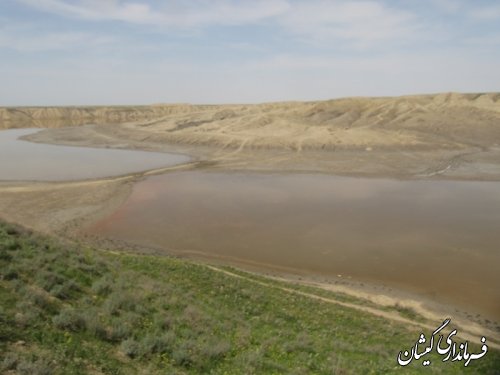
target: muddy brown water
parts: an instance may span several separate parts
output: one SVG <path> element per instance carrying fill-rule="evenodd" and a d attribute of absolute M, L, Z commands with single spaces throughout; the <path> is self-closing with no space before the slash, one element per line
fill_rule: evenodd
<path fill-rule="evenodd" d="M 7 181 L 23 180 L 28 181 L 54 181 L 92 179 L 113 176 L 117 176 L 176 165 L 191 161 L 188 156 L 177 154 L 139 151 L 66 146 L 34 143 L 19 139 L 19 137 L 34 133 L 41 129 L 11 129 L 0 131 L 0 180 Z"/>
<path fill-rule="evenodd" d="M 477 311 L 498 319 L 500 312 L 500 182 L 419 181 L 355 178 L 308 174 L 221 173 L 197 171 L 188 171 L 150 177 L 136 184 L 130 197 L 117 211 L 88 230 L 93 234 L 176 253 L 213 255 L 233 261 L 275 269 L 370 281 L 416 292 L 432 299 Z"/>

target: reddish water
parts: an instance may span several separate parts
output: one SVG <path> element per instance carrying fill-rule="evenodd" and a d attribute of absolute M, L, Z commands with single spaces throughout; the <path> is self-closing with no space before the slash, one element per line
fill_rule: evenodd
<path fill-rule="evenodd" d="M 409 181 L 351 178 L 304 174 L 209 173 L 193 171 L 151 177 L 137 184 L 127 202 L 113 214 L 93 227 L 93 233 L 171 252 L 190 254 L 202 253 L 266 267 L 329 275 L 341 274 L 356 279 L 393 285 L 424 294 L 428 297 L 483 312 L 498 319 L 500 313 L 500 182 Z"/>

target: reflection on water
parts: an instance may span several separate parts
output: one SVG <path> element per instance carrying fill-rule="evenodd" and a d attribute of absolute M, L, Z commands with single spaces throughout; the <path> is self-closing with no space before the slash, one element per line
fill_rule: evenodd
<path fill-rule="evenodd" d="M 381 282 L 423 293 L 432 298 L 485 312 L 490 316 L 500 317 L 500 184 L 496 182 L 406 181 L 354 178 L 304 174 L 284 175 L 198 172 L 194 171 L 151 177 L 137 184 L 128 200 L 118 211 L 93 227 L 92 232 L 112 238 L 117 238 L 142 245 L 182 252 L 201 252 L 249 262 L 257 262 L 275 268 L 285 267 L 313 273 L 349 276 L 355 279 Z"/>
<path fill-rule="evenodd" d="M 36 132 L 38 129 L 14 129 L 0 131 L 0 180 L 26 180 L 49 181 L 99 178 L 109 176 L 115 176 L 174 165 L 186 162 L 190 159 L 184 155 L 137 151 L 102 149 L 41 144 L 18 140 L 18 137 Z"/>

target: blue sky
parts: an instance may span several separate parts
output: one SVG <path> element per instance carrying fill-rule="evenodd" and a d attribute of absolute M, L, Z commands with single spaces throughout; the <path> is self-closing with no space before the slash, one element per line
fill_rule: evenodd
<path fill-rule="evenodd" d="M 188 103 L 248 103 L 290 100 L 318 100 L 350 96 L 382 96 L 455 91 L 462 92 L 483 92 L 500 91 L 500 1 L 490 0 L 210 0 L 0 0 L 0 105 L 58 105 Z"/>

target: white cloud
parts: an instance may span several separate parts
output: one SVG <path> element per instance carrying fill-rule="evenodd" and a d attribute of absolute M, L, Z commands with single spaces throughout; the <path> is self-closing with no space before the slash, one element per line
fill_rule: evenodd
<path fill-rule="evenodd" d="M 2 88 L 0 92 L 0 104 L 7 105 L 35 104 L 39 105 L 62 104 L 133 104 L 163 102 L 219 103 L 236 102 L 260 102 L 286 100 L 309 100 L 351 96 L 373 96 L 454 91 L 473 92 L 496 91 L 500 84 L 500 76 L 491 74 L 498 65 L 498 61 L 490 61 L 479 56 L 465 56 L 458 50 L 443 54 L 438 51 L 424 54 L 417 52 L 359 59 L 352 57 L 335 58 L 329 57 L 306 57 L 299 55 L 281 55 L 246 64 L 205 65 L 202 61 L 181 64 L 174 60 L 155 61 L 145 66 L 139 63 L 132 67 L 123 60 L 107 57 L 101 60 L 93 57 L 69 58 L 54 62 L 41 62 L 27 69 L 28 64 L 9 69 L 10 73 L 2 76 Z M 6 71 L 5 62 L 0 61 L 0 72 Z"/>
<path fill-rule="evenodd" d="M 252 24 L 267 20 L 280 27 L 282 31 L 302 40 L 313 42 L 345 41 L 353 43 L 357 46 L 365 47 L 372 43 L 393 40 L 408 40 L 416 37 L 421 29 L 418 25 L 416 16 L 408 11 L 390 7 L 379 1 L 373 0 L 316 0 L 304 1 L 282 0 L 263 0 L 245 1 L 229 0 L 159 1 L 154 3 L 117 0 L 78 0 L 71 2 L 67 0 L 17 0 L 20 2 L 41 10 L 65 16 L 97 21 L 111 20 L 132 23 L 184 29 L 211 26 L 241 25 Z"/>
<path fill-rule="evenodd" d="M 467 38 L 464 40 L 464 44 L 465 43 L 472 47 L 496 47 L 500 46 L 500 34 L 487 34 L 479 37 L 473 37 Z"/>
<path fill-rule="evenodd" d="M 58 33 L 50 33 L 48 34 L 30 37 L 8 37 L 0 34 L 0 48 L 8 48 L 19 51 L 27 52 L 65 50 L 72 47 L 92 44 L 93 45 L 109 42 L 111 40 L 105 39 L 99 39 L 89 34 L 81 33 L 68 33 L 62 35 Z"/>
<path fill-rule="evenodd" d="M 306 2 L 298 3 L 283 17 L 282 23 L 292 33 L 316 40 L 341 39 L 363 44 L 376 41 L 409 37 L 415 30 L 414 22 L 415 18 L 410 12 L 386 7 L 382 3 L 374 1 L 337 1 L 315 0 Z"/>
<path fill-rule="evenodd" d="M 0 29 L 0 48 L 7 48 L 23 52 L 51 51 L 60 50 L 65 50 L 75 48 L 81 49 L 87 47 L 93 47 L 107 44 L 115 42 L 115 38 L 90 32 L 78 31 L 63 32 L 47 31 L 41 31 L 33 27 L 33 25 L 21 24 L 9 24 L 5 19 Z"/>
<path fill-rule="evenodd" d="M 500 18 L 500 5 L 497 4 L 495 5 L 480 7 L 476 8 L 472 10 L 471 15 L 474 18 L 480 20 L 499 20 Z"/>
<path fill-rule="evenodd" d="M 452 14 L 457 12 L 463 8 L 464 4 L 462 0 L 427 0 L 430 4 L 432 6 L 436 8 L 441 11 Z M 424 1 L 420 0 L 416 0 L 422 3 Z"/>
<path fill-rule="evenodd" d="M 0 59 L 0 73 L 3 88 L 0 92 L 0 104 L 60 104 L 178 102 L 247 102 L 296 99 L 304 100 L 356 95 L 388 95 L 445 91 L 495 91 L 500 86 L 498 46 L 500 42 L 497 23 L 484 21 L 500 14 L 493 1 L 471 2 L 464 0 L 407 0 L 400 2 L 388 0 L 118 0 L 12 0 L 37 10 L 69 18 L 51 23 L 37 12 L 28 12 L 25 6 L 21 12 L 0 16 L 0 51 L 5 58 Z M 45 54 L 9 54 L 6 48 L 24 52 L 50 51 Z M 228 26 L 248 25 L 239 31 Z M 125 23 L 140 27 L 123 27 Z"/>
<path fill-rule="evenodd" d="M 252 23 L 283 13 L 290 6 L 286 0 L 260 0 L 240 2 L 232 0 L 224 0 L 212 1 L 206 0 L 186 1 L 154 2 L 155 7 L 145 3 L 116 0 L 79 0 L 71 3 L 66 0 L 17 0 L 20 2 L 44 11 L 61 15 L 90 20 L 112 20 L 140 24 L 156 25 L 170 27 L 200 27 L 212 25 L 234 25 Z"/>
<path fill-rule="evenodd" d="M 65 0 L 17 0 L 19 2 L 38 9 L 51 13 L 72 17 L 90 20 L 109 20 L 109 19 L 144 23 L 153 22 L 157 20 L 155 15 L 148 5 L 137 3 L 128 3 L 122 4 L 121 2 L 113 0 L 81 0 L 74 2 L 69 2 Z"/>

